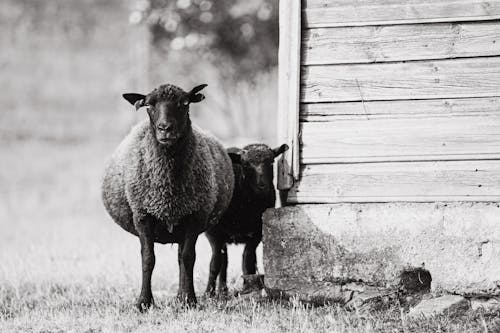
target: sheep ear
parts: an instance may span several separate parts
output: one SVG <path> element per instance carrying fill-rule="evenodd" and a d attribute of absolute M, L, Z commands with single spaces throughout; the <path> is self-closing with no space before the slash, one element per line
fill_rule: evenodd
<path fill-rule="evenodd" d="M 274 156 L 275 158 L 289 149 L 289 146 L 286 144 L 282 144 L 282 145 L 276 148 L 272 149 L 274 154 Z"/>
<path fill-rule="evenodd" d="M 137 110 L 141 107 L 145 106 L 145 98 L 146 96 L 142 94 L 132 93 L 126 93 L 122 95 L 124 99 L 125 99 L 131 104 L 135 106 L 136 110 Z"/>
<path fill-rule="evenodd" d="M 190 103 L 196 103 L 202 101 L 205 97 L 203 94 L 197 93 L 206 87 L 208 85 L 206 84 L 202 84 L 195 87 L 188 93 Z"/>

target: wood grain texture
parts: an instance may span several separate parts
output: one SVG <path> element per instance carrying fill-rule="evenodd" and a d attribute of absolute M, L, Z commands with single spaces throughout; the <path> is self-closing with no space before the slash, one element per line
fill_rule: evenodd
<path fill-rule="evenodd" d="M 494 0 L 386 0 L 382 1 L 378 0 L 303 0 L 304 23 L 305 27 L 363 26 L 368 25 L 401 24 L 437 22 L 453 22 L 468 21 L 491 20 L 500 18 L 500 0 Z"/>
<path fill-rule="evenodd" d="M 301 100 L 308 103 L 321 102 L 388 100 L 422 99 L 445 98 L 482 97 L 500 96 L 500 57 L 485 57 L 483 58 L 474 58 L 396 63 L 343 65 L 303 66 L 301 89 Z"/>
<path fill-rule="evenodd" d="M 330 28 L 312 29 L 305 30 L 302 42 L 302 63 L 307 65 L 355 63 L 366 63 L 410 60 L 443 59 L 449 58 L 500 55 L 500 24 L 496 22 L 478 22 L 457 24 L 450 23 L 438 24 L 423 24 L 379 26 Z"/>
<path fill-rule="evenodd" d="M 474 98 L 444 99 L 420 100 L 383 101 L 359 102 L 321 103 L 301 104 L 300 113 L 300 122 L 326 122 L 363 119 L 367 120 L 385 118 L 411 118 L 434 117 L 450 117 L 471 116 L 476 115 L 483 116 L 498 115 L 500 112 L 500 97 L 492 97 L 490 98 Z"/>
<path fill-rule="evenodd" d="M 444 201 L 500 201 L 500 161 L 449 161 L 445 162 L 380 163 L 341 164 L 327 165 L 308 165 L 303 168 L 301 180 L 295 184 L 289 192 L 288 203 L 319 203 L 413 201 L 421 202 Z"/>
<path fill-rule="evenodd" d="M 301 160 L 303 164 L 320 163 L 379 162 L 390 161 L 464 160 L 469 159 L 500 158 L 500 109 L 495 113 L 486 115 L 482 114 L 451 117 L 391 118 L 384 118 L 347 120 L 330 122 L 307 122 L 301 124 L 302 141 L 301 150 Z"/>
<path fill-rule="evenodd" d="M 279 20 L 280 30 L 279 59 L 279 81 L 278 120 L 279 127 L 278 131 L 279 143 L 286 142 L 290 149 L 284 153 L 278 161 L 277 180 L 278 189 L 283 190 L 289 189 L 293 183 L 293 178 L 298 178 L 299 170 L 299 142 L 298 137 L 299 109 L 300 95 L 299 91 L 300 85 L 300 49 L 301 27 L 301 7 L 300 0 L 281 0 Z"/>

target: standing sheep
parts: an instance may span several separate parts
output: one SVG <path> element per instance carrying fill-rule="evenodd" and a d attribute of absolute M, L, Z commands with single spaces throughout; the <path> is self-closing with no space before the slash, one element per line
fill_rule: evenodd
<path fill-rule="evenodd" d="M 230 205 L 224 214 L 220 223 L 208 229 L 205 233 L 211 245 L 212 253 L 209 276 L 206 293 L 214 296 L 217 276 L 219 276 L 219 293 L 223 294 L 227 293 L 226 279 L 227 275 L 227 243 L 245 244 L 242 261 L 242 270 L 244 275 L 256 273 L 256 249 L 262 238 L 262 214 L 268 208 L 275 207 L 275 189 L 273 183 L 273 160 L 289 148 L 286 144 L 273 149 L 264 144 L 252 144 L 246 146 L 242 149 L 234 148 L 227 149 L 233 163 L 233 168 L 235 179 L 235 186 Z"/>
<path fill-rule="evenodd" d="M 198 92 L 207 85 L 200 85 L 187 92 L 173 85 L 167 84 L 159 87 L 147 95 L 137 94 L 123 94 L 124 98 L 138 109 L 145 106 L 150 118 L 135 126 L 117 148 L 105 172 L 102 188 L 102 196 L 104 205 L 114 221 L 127 231 L 139 237 L 141 246 L 142 268 L 142 286 L 137 306 L 142 311 L 152 305 L 151 277 L 155 262 L 154 243 L 178 243 L 179 283 L 178 298 L 194 305 L 196 301 L 193 283 L 193 268 L 195 260 L 195 244 L 199 234 L 218 223 L 223 213 L 229 205 L 234 185 L 234 177 L 230 159 L 223 147 L 215 138 L 192 126 L 189 115 L 189 104 L 202 101 L 205 97 Z"/>

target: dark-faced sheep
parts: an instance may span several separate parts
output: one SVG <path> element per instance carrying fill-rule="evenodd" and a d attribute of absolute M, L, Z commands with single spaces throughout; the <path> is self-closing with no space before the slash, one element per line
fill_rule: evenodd
<path fill-rule="evenodd" d="M 154 243 L 178 243 L 179 283 L 178 297 L 189 304 L 196 303 L 193 281 L 193 268 L 195 260 L 195 244 L 200 233 L 217 224 L 230 202 L 234 184 L 234 176 L 230 158 L 221 144 L 213 137 L 192 126 L 189 115 L 189 104 L 200 102 L 205 97 L 198 92 L 207 85 L 200 85 L 187 92 L 173 85 L 167 84 L 159 87 L 147 95 L 137 94 L 123 94 L 124 98 L 138 109 L 145 106 L 150 118 L 135 126 L 115 151 L 105 171 L 102 189 L 103 202 L 108 212 L 117 224 L 140 239 L 142 262 L 142 286 L 137 305 L 140 310 L 146 309 L 152 304 L 151 277 L 155 262 Z"/>
<path fill-rule="evenodd" d="M 284 144 L 277 148 L 273 149 L 263 144 L 250 144 L 241 149 L 231 147 L 228 152 L 232 160 L 235 179 L 235 186 L 230 205 L 224 214 L 220 223 L 212 227 L 205 233 L 211 245 L 212 253 L 209 276 L 206 293 L 214 296 L 217 276 L 219 276 L 219 294 L 227 294 L 226 278 L 227 274 L 227 243 L 245 244 L 242 261 L 242 270 L 244 275 L 256 273 L 256 249 L 262 238 L 262 215 L 265 210 L 275 205 L 275 189 L 273 183 L 273 165 L 274 159 L 288 149 L 288 145 Z"/>

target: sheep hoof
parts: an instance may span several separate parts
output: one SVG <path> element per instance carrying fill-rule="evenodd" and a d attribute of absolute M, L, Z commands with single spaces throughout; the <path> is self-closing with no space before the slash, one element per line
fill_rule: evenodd
<path fill-rule="evenodd" d="M 137 309 L 142 313 L 146 312 L 151 307 L 153 303 L 153 299 L 151 298 L 144 298 L 140 297 L 136 304 Z"/>
<path fill-rule="evenodd" d="M 197 303 L 197 301 L 195 297 L 191 298 L 188 298 L 186 302 L 186 305 L 189 307 L 195 307 Z"/>
<path fill-rule="evenodd" d="M 210 298 L 214 298 L 216 296 L 215 289 L 216 288 L 207 288 L 207 290 L 205 292 L 206 297 Z"/>
<path fill-rule="evenodd" d="M 219 287 L 218 292 L 219 297 L 222 298 L 227 298 L 229 294 L 228 289 L 226 286 L 224 287 Z"/>
<path fill-rule="evenodd" d="M 187 307 L 191 308 L 196 306 L 197 302 L 196 296 L 192 295 L 180 294 L 179 293 L 177 297 L 179 301 L 180 302 Z"/>

